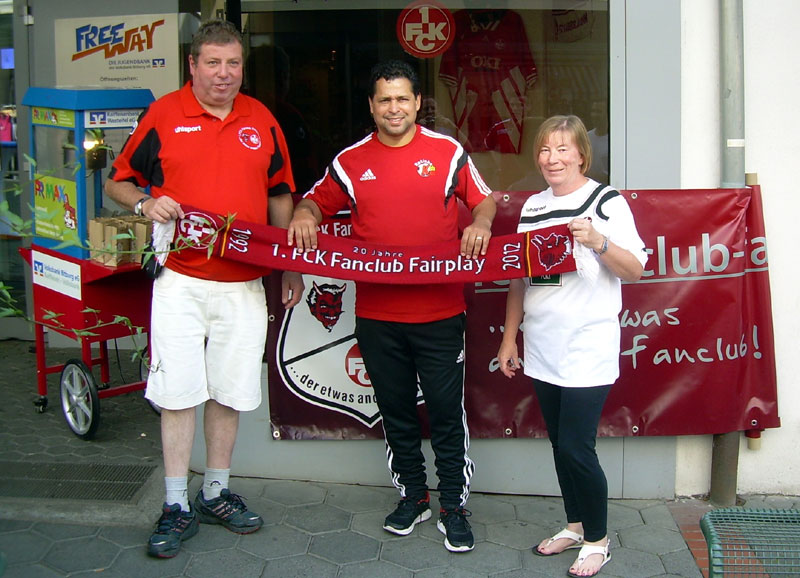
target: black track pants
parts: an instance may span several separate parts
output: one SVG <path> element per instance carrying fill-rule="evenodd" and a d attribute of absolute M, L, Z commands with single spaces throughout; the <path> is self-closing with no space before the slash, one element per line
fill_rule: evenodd
<path fill-rule="evenodd" d="M 421 431 L 417 406 L 417 375 L 428 413 L 436 469 L 439 480 L 440 505 L 448 510 L 466 504 L 474 465 L 467 455 L 469 440 L 464 403 L 464 338 L 465 314 L 438 321 L 425 323 L 399 323 L 356 318 L 356 335 L 361 353 L 374 390 L 382 418 L 387 447 L 388 466 L 394 483 L 404 497 L 422 497 L 428 488 L 421 445 Z"/>

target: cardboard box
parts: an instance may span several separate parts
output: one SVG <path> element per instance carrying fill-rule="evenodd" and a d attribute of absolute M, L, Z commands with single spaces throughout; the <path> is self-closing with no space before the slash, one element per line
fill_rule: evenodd
<path fill-rule="evenodd" d="M 102 217 L 93 219 L 89 222 L 88 231 L 88 241 L 90 249 L 90 259 L 111 266 L 117 266 L 124 263 L 141 263 L 143 259 L 143 253 L 152 236 L 152 223 L 148 218 L 130 215 L 117 217 Z"/>

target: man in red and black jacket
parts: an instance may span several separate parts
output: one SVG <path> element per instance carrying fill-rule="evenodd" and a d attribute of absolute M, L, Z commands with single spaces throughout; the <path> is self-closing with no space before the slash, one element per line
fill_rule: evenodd
<path fill-rule="evenodd" d="M 440 502 L 439 530 L 446 534 L 445 547 L 454 553 L 472 550 L 474 542 L 465 507 L 474 466 L 467 454 L 469 438 L 464 406 L 464 348 L 465 304 L 462 283 L 396 285 L 358 282 L 356 293 L 356 335 L 382 418 L 387 445 L 388 466 L 402 498 L 396 510 L 387 517 L 383 529 L 399 535 L 408 535 L 416 524 L 431 518 L 417 407 L 417 378 L 426 403 L 439 480 Z M 462 233 L 461 254 L 470 259 L 486 253 L 496 208 L 491 193 L 459 142 L 414 123 L 422 100 L 416 71 L 403 61 L 392 61 L 375 66 L 372 72 L 369 106 L 378 130 L 336 155 L 323 178 L 300 201 L 288 229 L 289 241 L 302 250 L 317 247 L 316 228 L 323 218 L 349 207 L 352 217 L 352 238 L 392 246 L 436 244 L 458 238 L 458 201 L 465 203 L 474 220 Z"/>

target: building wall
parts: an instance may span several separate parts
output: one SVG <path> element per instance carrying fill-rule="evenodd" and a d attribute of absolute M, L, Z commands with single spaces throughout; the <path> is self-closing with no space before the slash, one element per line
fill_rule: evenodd
<path fill-rule="evenodd" d="M 797 276 L 793 219 L 800 209 L 800 199 L 792 187 L 799 148 L 796 143 L 800 125 L 796 107 L 800 78 L 796 73 L 795 23 L 800 19 L 800 4 L 793 0 L 773 0 L 766 2 L 744 0 L 745 148 L 745 172 L 757 174 L 762 190 L 768 243 L 778 385 L 778 401 L 782 427 L 764 431 L 760 450 L 749 449 L 743 438 L 740 448 L 738 478 L 738 493 L 761 493 L 800 494 L 800 441 L 797 434 L 800 427 L 800 389 L 798 383 L 800 368 L 797 346 L 800 331 L 795 321 L 800 315 L 800 302 L 794 283 Z M 682 93 L 681 184 L 684 188 L 718 186 L 720 161 L 718 71 L 718 1 L 682 0 L 682 41 L 684 89 Z M 679 494 L 706 493 L 710 473 L 711 441 L 709 435 L 679 439 L 675 490 Z"/>
<path fill-rule="evenodd" d="M 765 217 L 770 253 L 770 271 L 778 378 L 778 396 L 782 427 L 765 433 L 761 451 L 743 452 L 740 462 L 740 491 L 800 494 L 800 386 L 800 358 L 797 354 L 800 331 L 796 322 L 800 317 L 800 297 L 794 284 L 797 280 L 795 220 L 800 213 L 800 195 L 794 190 L 798 153 L 797 136 L 800 132 L 800 118 L 797 113 L 797 96 L 800 92 L 800 77 L 797 73 L 796 23 L 800 20 L 800 4 L 792 0 L 774 0 L 768 3 L 744 0 L 745 26 L 744 30 L 746 87 L 745 98 L 745 130 L 747 142 L 745 171 L 758 174 L 764 195 Z"/>

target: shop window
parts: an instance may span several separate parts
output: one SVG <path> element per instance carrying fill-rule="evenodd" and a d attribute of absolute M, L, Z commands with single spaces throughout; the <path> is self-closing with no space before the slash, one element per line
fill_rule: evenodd
<path fill-rule="evenodd" d="M 406 52 L 395 30 L 407 3 L 379 3 L 374 0 L 353 1 L 349 10 L 336 9 L 343 4 L 321 0 L 254 2 L 262 11 L 248 11 L 248 2 L 243 3 L 245 36 L 248 49 L 245 90 L 271 107 L 286 133 L 300 191 L 306 190 L 320 177 L 335 154 L 374 129 L 367 102 L 369 69 L 378 61 L 397 57 L 416 65 L 421 76 L 423 101 L 417 122 L 461 140 L 489 185 L 496 190 L 539 190 L 546 185 L 534 166 L 532 143 L 539 124 L 552 114 L 576 114 L 583 119 L 592 138 L 595 160 L 590 176 L 605 182 L 609 181 L 608 120 L 609 53 L 608 30 L 608 3 L 600 0 L 578 0 L 567 3 L 502 0 L 463 0 L 448 8 L 455 24 L 455 34 L 447 49 L 428 58 Z M 446 0 L 437 5 L 448 7 Z"/>
<path fill-rule="evenodd" d="M 22 214 L 22 197 L 19 179 L 16 136 L 17 120 L 17 110 L 14 94 L 15 55 L 13 45 L 13 13 L 10 6 L 0 8 L 0 202 L 6 211 L 18 215 Z M 22 261 L 19 257 L 18 250 L 23 242 L 23 236 L 0 211 L 0 279 L 15 302 L 15 307 L 25 309 L 25 273 Z"/>

